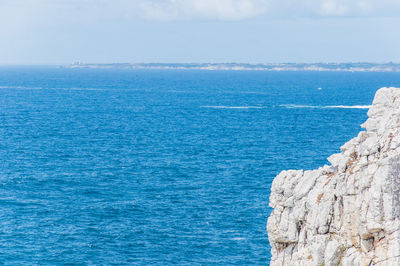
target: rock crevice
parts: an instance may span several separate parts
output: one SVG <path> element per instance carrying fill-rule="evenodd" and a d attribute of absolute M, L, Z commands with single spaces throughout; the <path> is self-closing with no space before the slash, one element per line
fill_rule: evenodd
<path fill-rule="evenodd" d="M 383 88 L 377 91 L 372 105 L 368 112 L 368 120 L 362 125 L 367 131 L 361 131 L 356 138 L 352 139 L 341 147 L 341 152 L 328 157 L 330 164 L 313 171 L 293 170 L 283 171 L 274 179 L 271 190 L 270 205 L 274 209 L 268 220 L 267 230 L 272 249 L 271 265 L 400 265 L 400 88 Z"/>

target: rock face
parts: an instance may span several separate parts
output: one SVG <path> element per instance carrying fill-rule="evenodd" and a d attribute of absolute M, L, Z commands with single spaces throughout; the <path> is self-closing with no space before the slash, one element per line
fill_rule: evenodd
<path fill-rule="evenodd" d="M 330 156 L 327 160 L 332 164 L 312 171 L 290 170 L 281 172 L 273 182 L 269 205 L 274 209 L 268 220 L 268 234 L 272 249 L 272 265 L 400 265 L 400 88 L 383 88 L 377 91 L 373 104 L 368 112 L 368 119 L 362 126 L 367 130 L 360 132 L 358 136 L 341 146 L 341 153 Z"/>

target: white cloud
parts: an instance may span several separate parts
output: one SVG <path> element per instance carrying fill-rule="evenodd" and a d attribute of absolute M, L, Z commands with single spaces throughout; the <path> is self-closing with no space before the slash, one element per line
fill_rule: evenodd
<path fill-rule="evenodd" d="M 321 8 L 322 14 L 333 16 L 342 16 L 348 14 L 348 13 L 350 10 L 349 6 L 343 3 L 338 2 L 340 1 L 330 0 L 323 0 L 321 4 Z"/>
<path fill-rule="evenodd" d="M 154 20 L 158 21 L 173 20 L 224 20 L 228 21 L 243 20 L 258 17 L 281 17 L 285 18 L 308 17 L 340 17 L 344 16 L 351 17 L 371 17 L 384 16 L 399 17 L 400 11 L 400 0 L 0 0 L 0 29 L 6 25 L 17 24 L 24 25 L 29 21 L 35 24 L 40 23 L 63 23 L 102 20 L 106 19 L 115 20 Z"/>
<path fill-rule="evenodd" d="M 252 18 L 260 16 L 269 17 L 333 17 L 352 16 L 356 17 L 367 16 L 373 17 L 384 16 L 398 17 L 400 12 L 400 0 L 278 0 L 176 0 L 134 0 L 130 2 L 137 7 L 133 9 L 140 11 L 135 14 L 142 18 L 158 20 L 206 19 L 229 20 L 240 20 Z M 126 0 L 114 0 L 113 3 L 121 2 Z"/>
<path fill-rule="evenodd" d="M 305 6 L 310 10 L 315 11 L 310 14 L 313 16 L 318 16 L 325 17 L 323 16 L 336 17 L 348 16 L 351 17 L 367 17 L 390 16 L 398 16 L 398 12 L 400 11 L 400 1 L 396 0 L 309 0 L 305 0 Z"/>
<path fill-rule="evenodd" d="M 240 20 L 254 17 L 265 13 L 267 9 L 268 0 L 166 0 L 162 1 L 142 1 L 141 6 L 144 12 L 143 14 L 145 18 L 154 19 L 206 19 L 229 20 Z"/>

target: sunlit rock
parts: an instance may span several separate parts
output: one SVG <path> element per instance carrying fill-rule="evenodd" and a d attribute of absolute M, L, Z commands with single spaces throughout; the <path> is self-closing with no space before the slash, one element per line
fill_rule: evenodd
<path fill-rule="evenodd" d="M 274 180 L 271 191 L 270 206 L 274 209 L 268 220 L 267 230 L 272 249 L 271 265 L 400 265 L 400 88 L 383 88 L 377 91 L 372 105 L 368 112 L 368 120 L 361 126 L 367 129 L 341 147 L 341 153 L 332 155 L 328 159 L 331 164 L 312 171 L 283 171 Z"/>

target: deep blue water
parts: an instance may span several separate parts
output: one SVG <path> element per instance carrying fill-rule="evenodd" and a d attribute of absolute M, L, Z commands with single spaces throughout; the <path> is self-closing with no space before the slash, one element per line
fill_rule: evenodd
<path fill-rule="evenodd" d="M 316 108 L 286 108 L 286 104 L 319 106 L 336 105 L 370 105 L 376 90 L 383 86 L 400 86 L 400 73 L 261 72 L 219 71 L 96 70 L 45 68 L 3 68 L 0 74 L 0 263 L 13 264 L 160 264 L 237 264 L 266 265 L 270 259 L 269 246 L 265 226 L 270 210 L 267 206 L 271 182 L 276 174 L 285 169 L 312 169 L 323 165 L 330 154 L 338 152 L 341 145 L 358 133 L 360 124 L 366 119 L 366 109 Z M 264 107 L 260 108 L 215 108 L 211 106 L 242 107 Z"/>

